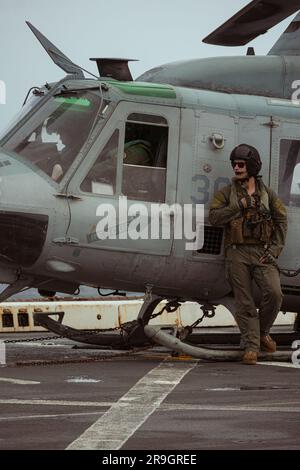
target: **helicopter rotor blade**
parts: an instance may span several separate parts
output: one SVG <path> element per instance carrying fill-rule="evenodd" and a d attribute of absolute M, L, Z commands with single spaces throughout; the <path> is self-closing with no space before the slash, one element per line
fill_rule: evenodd
<path fill-rule="evenodd" d="M 287 3 L 282 0 L 254 0 L 236 14 L 221 26 L 203 39 L 204 43 L 217 45 L 230 46 L 241 46 L 247 44 L 258 36 L 267 32 L 272 27 L 276 25 L 292 14 L 296 12 L 300 9 L 300 0 L 289 0 Z"/>
<path fill-rule="evenodd" d="M 27 20 L 26 23 L 34 34 L 55 64 L 57 65 L 66 72 L 70 74 L 76 75 L 80 78 L 84 78 L 84 75 L 81 69 L 75 64 L 66 56 L 52 43 L 38 30 L 29 22 Z"/>

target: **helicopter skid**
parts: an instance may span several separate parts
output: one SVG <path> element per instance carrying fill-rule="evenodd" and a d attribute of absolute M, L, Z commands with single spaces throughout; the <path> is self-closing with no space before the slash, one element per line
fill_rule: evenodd
<path fill-rule="evenodd" d="M 62 324 L 62 319 L 63 313 L 59 314 L 56 312 L 48 313 L 34 313 L 34 321 L 38 323 L 41 326 L 62 337 L 70 339 L 74 341 L 88 344 L 115 348 L 128 347 L 128 345 L 124 340 L 123 335 L 116 331 L 112 332 L 100 332 L 96 330 L 81 330 Z M 60 319 L 55 320 L 49 316 L 57 313 Z"/>
<path fill-rule="evenodd" d="M 58 314 L 58 321 L 50 317 L 54 313 L 48 312 L 46 313 L 34 313 L 34 320 L 45 328 L 58 335 L 69 339 L 73 341 L 91 345 L 114 349 L 128 349 L 134 347 L 140 347 L 156 343 L 173 351 L 208 360 L 215 360 L 232 361 L 239 360 L 242 353 L 239 349 L 240 339 L 240 335 L 236 328 L 202 328 L 194 328 L 192 332 L 186 338 L 189 343 L 185 343 L 181 341 L 176 337 L 177 327 L 174 325 L 166 325 L 162 327 L 157 325 L 148 325 L 142 326 L 140 319 L 124 324 L 121 330 L 117 328 L 113 331 L 85 330 L 81 330 L 62 324 L 63 312 L 55 312 L 56 317 Z M 280 331 L 275 329 L 272 335 L 278 346 L 288 349 L 295 339 L 299 339 L 299 333 L 292 332 L 288 326 L 286 330 L 280 327 Z M 275 360 L 286 360 L 291 357 L 291 350 L 277 352 L 275 356 L 267 354 L 260 356 L 261 359 Z M 213 346 L 220 347 L 221 344 L 223 349 L 212 350 L 208 347 Z M 144 308 L 144 312 L 149 310 Z"/>

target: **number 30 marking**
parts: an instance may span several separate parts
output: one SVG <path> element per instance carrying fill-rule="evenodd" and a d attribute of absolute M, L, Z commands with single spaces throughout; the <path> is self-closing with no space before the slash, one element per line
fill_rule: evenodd
<path fill-rule="evenodd" d="M 205 175 L 195 175 L 192 179 L 193 182 L 198 182 L 201 184 L 197 188 L 197 197 L 191 195 L 191 199 L 194 204 L 207 204 L 212 197 L 214 193 L 218 191 L 223 187 L 230 184 L 230 179 L 226 177 L 218 177 L 215 181 L 211 180 Z M 213 194 L 210 194 L 211 183 L 213 183 Z"/>

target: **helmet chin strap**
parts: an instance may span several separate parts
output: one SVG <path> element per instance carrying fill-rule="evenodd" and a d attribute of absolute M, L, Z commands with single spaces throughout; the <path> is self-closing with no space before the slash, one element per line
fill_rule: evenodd
<path fill-rule="evenodd" d="M 250 177 L 248 176 L 244 178 L 242 178 L 242 179 L 235 176 L 233 179 L 238 182 L 243 183 L 248 182 Z"/>

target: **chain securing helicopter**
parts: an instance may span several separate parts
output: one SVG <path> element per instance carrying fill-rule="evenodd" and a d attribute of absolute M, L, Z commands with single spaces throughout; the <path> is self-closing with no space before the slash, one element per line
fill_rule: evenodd
<path fill-rule="evenodd" d="M 230 288 L 224 276 L 223 229 L 205 223 L 203 248 L 192 251 L 185 250 L 185 240 L 175 239 L 172 230 L 168 240 L 109 238 L 102 240 L 97 237 L 97 209 L 100 204 L 109 204 L 117 209 L 120 196 L 126 196 L 131 210 L 139 200 L 148 208 L 152 204 L 180 204 L 207 205 L 215 191 L 230 181 L 229 152 L 239 143 L 249 139 L 263 157 L 264 179 L 278 191 L 288 208 L 291 228 L 286 248 L 279 259 L 284 295 L 283 309 L 299 311 L 300 282 L 299 277 L 300 260 L 295 253 L 299 242 L 295 238 L 300 220 L 300 193 L 297 181 L 300 144 L 299 106 L 291 101 L 292 84 L 299 78 L 300 67 L 298 41 L 300 34 L 300 15 L 297 16 L 266 57 L 256 57 L 251 50 L 246 57 L 203 59 L 169 64 L 150 70 L 134 81 L 128 66 L 129 59 L 95 59 L 100 75 L 86 80 L 83 68 L 74 63 L 28 22 L 30 28 L 54 62 L 68 74 L 60 82 L 34 88 L 16 121 L 0 139 L 1 199 L 0 222 L 0 281 L 9 285 L 0 295 L 1 301 L 26 288 L 34 287 L 45 293 L 59 291 L 73 294 L 80 285 L 146 292 L 145 301 L 136 321 L 124 328 L 122 338 L 109 337 L 110 344 L 137 345 L 150 340 L 182 352 L 209 359 L 238 359 L 242 353 L 208 352 L 203 348 L 194 347 L 148 325 L 153 311 L 163 299 L 168 299 L 168 309 L 188 300 L 196 301 L 210 310 L 220 303 L 233 311 L 233 299 Z M 254 0 L 203 41 L 227 46 L 244 45 L 300 9 L 300 0 L 292 0 L 286 5 L 282 0 Z M 151 142 L 153 157 L 152 166 L 124 164 L 124 149 L 133 131 L 138 140 Z M 66 327 L 48 317 L 39 315 L 39 323 L 60 334 L 67 334 Z M 108 336 L 98 334 L 98 344 L 107 344 Z M 123 233 L 120 223 L 117 232 Z"/>

